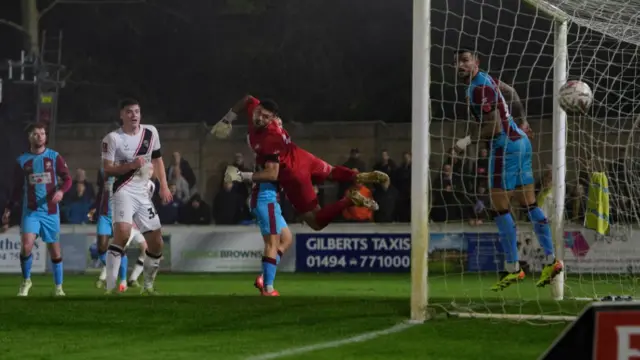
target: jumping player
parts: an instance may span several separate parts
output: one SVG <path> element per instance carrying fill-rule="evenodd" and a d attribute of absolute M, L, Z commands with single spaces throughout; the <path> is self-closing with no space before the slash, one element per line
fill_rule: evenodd
<path fill-rule="evenodd" d="M 246 112 L 249 118 L 249 128 L 248 141 L 250 146 L 257 155 L 256 161 L 263 166 L 263 170 L 253 173 L 249 172 L 240 174 L 243 180 L 262 183 L 278 181 L 295 210 L 301 215 L 302 220 L 315 230 L 321 230 L 345 209 L 351 206 L 362 206 L 375 210 L 379 207 L 372 199 L 366 198 L 357 191 L 350 191 L 346 197 L 321 209 L 318 203 L 317 195 L 314 191 L 312 181 L 323 182 L 327 180 L 340 182 L 381 183 L 389 180 L 388 175 L 379 171 L 359 173 L 342 166 L 332 166 L 294 144 L 285 129 L 273 120 L 278 118 L 278 107 L 275 102 L 268 100 L 261 101 L 251 96 L 247 96 L 242 99 L 211 129 L 211 133 L 220 138 L 225 138 L 231 133 L 232 123 L 242 111 Z"/>
<path fill-rule="evenodd" d="M 126 244 L 131 234 L 132 225 L 134 221 L 146 240 L 148 247 L 144 261 L 144 277 L 143 294 L 154 294 L 154 283 L 162 256 L 163 243 L 160 222 L 153 204 L 147 193 L 147 185 L 150 178 L 150 163 L 153 163 L 160 185 L 159 194 L 162 201 L 169 202 L 172 198 L 167 182 L 158 133 L 154 125 L 140 125 L 141 115 L 139 103 L 131 98 L 120 102 L 120 118 L 122 122 L 121 128 L 111 132 L 103 139 L 102 148 L 103 169 L 106 175 L 115 177 L 112 193 L 112 204 L 114 228 L 114 241 L 108 246 L 106 290 L 108 294 L 114 291 L 119 268 Z"/>
<path fill-rule="evenodd" d="M 273 286 L 277 270 L 277 267 L 285 251 L 289 248 L 292 243 L 292 235 L 283 216 L 279 202 L 279 186 L 277 182 L 265 182 L 263 183 L 254 183 L 252 187 L 251 202 L 250 201 L 252 212 L 256 218 L 265 244 L 264 253 L 262 260 L 262 274 L 258 276 L 254 284 L 263 296 L 279 296 L 279 292 Z M 274 119 L 280 127 L 282 125 L 282 120 L 278 118 Z M 256 171 L 262 170 L 260 165 L 256 163 Z"/>
<path fill-rule="evenodd" d="M 42 124 L 30 125 L 28 130 L 30 146 L 30 151 L 19 156 L 16 165 L 14 186 L 11 199 L 4 212 L 2 220 L 5 231 L 8 226 L 11 209 L 21 201 L 23 205 L 21 225 L 21 245 L 20 258 L 23 280 L 17 296 L 27 296 L 32 285 L 31 276 L 31 270 L 33 259 L 32 251 L 37 235 L 45 242 L 51 258 L 55 288 L 55 296 L 65 296 L 62 288 L 63 278 L 63 267 L 61 249 L 59 241 L 60 223 L 59 209 L 58 205 L 66 192 L 70 189 L 72 183 L 67 165 L 63 158 L 55 151 L 46 147 L 47 140 L 46 125 Z M 62 183 L 58 183 L 58 175 L 62 179 Z"/>
<path fill-rule="evenodd" d="M 457 55 L 456 63 L 459 78 L 467 84 L 467 98 L 471 112 L 478 122 L 479 133 L 473 139 L 489 141 L 490 149 L 489 170 L 492 208 L 495 212 L 495 219 L 506 260 L 505 269 L 508 273 L 501 278 L 491 289 L 495 291 L 501 290 L 525 278 L 525 273 L 519 266 L 516 225 L 510 211 L 511 198 L 515 196 L 518 202 L 526 208 L 538 240 L 546 255 L 542 272 L 539 280 L 536 285 L 540 287 L 547 285 L 563 270 L 562 264 L 555 258 L 549 223 L 543 212 L 537 205 L 532 167 L 532 147 L 526 133 L 518 127 L 510 113 L 508 104 L 513 100 L 512 107 L 522 113 L 522 105 L 513 88 L 494 79 L 486 73 L 479 70 L 479 58 L 474 51 L 460 50 Z M 457 141 L 454 148 L 460 153 L 473 141 L 471 135 Z"/>

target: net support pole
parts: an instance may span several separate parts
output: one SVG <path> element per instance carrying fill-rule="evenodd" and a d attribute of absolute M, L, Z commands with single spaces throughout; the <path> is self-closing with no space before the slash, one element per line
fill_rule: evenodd
<path fill-rule="evenodd" d="M 564 214 L 566 187 L 566 151 L 567 129 L 567 118 L 566 114 L 559 105 L 559 96 L 560 88 L 567 82 L 567 60 L 568 56 L 567 41 L 568 24 L 565 19 L 554 21 L 554 51 L 553 106 L 553 145 L 552 165 L 553 197 L 554 211 L 551 222 L 556 258 L 563 262 L 564 254 Z M 552 297 L 556 300 L 563 300 L 565 271 L 555 278 L 551 285 Z"/>
<path fill-rule="evenodd" d="M 429 217 L 430 202 L 428 193 L 430 144 L 429 128 L 430 122 L 430 98 L 429 94 L 430 74 L 430 0 L 413 0 L 413 40 L 412 89 L 412 155 L 411 192 L 412 196 L 411 211 L 411 322 L 422 322 L 428 319 L 427 305 L 428 301 L 428 275 Z"/>

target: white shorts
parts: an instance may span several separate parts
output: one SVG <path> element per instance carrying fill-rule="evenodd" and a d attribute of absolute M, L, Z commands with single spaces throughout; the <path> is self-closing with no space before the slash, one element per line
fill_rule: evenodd
<path fill-rule="evenodd" d="M 125 249 L 127 249 L 132 245 L 138 247 L 143 243 L 145 243 L 145 239 L 141 232 L 138 230 L 134 228 L 132 228 L 130 237 L 129 238 L 125 246 Z"/>
<path fill-rule="evenodd" d="M 131 224 L 135 223 L 141 233 L 157 230 L 161 228 L 160 221 L 154 206 L 146 191 L 139 194 L 126 191 L 126 189 L 121 189 L 112 195 L 112 210 L 113 224 L 120 222 Z"/>

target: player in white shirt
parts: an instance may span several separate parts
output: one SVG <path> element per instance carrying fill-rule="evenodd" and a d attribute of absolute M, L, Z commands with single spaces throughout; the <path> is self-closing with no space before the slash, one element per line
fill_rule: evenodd
<path fill-rule="evenodd" d="M 153 125 L 140 125 L 141 115 L 139 103 L 131 98 L 120 102 L 120 118 L 122 122 L 121 128 L 111 132 L 103 139 L 102 150 L 103 168 L 106 176 L 115 176 L 112 192 L 112 202 L 114 239 L 108 248 L 106 267 L 107 271 L 106 288 L 108 294 L 115 290 L 120 263 L 127 241 L 131 235 L 133 222 L 144 236 L 148 247 L 143 266 L 144 281 L 142 293 L 154 294 L 154 282 L 162 256 L 163 244 L 160 222 L 154 206 L 147 192 L 147 188 L 151 173 L 151 166 L 156 169 L 156 176 L 159 181 L 159 195 L 163 202 L 169 202 L 173 199 L 167 183 L 164 163 L 162 159 L 160 143 L 157 130 Z"/>
<path fill-rule="evenodd" d="M 120 283 L 117 291 L 124 292 L 130 287 L 139 288 L 138 278 L 142 273 L 147 245 L 144 237 L 134 225 L 131 230 L 131 234 L 124 248 L 125 253 L 130 246 L 138 247 L 140 251 L 138 258 L 128 281 L 126 276 L 127 266 L 120 267 L 119 273 L 120 275 Z M 103 266 L 100 273 L 97 287 L 102 288 L 106 286 L 106 281 L 107 273 L 106 266 Z M 155 191 L 155 184 L 153 180 L 149 180 L 147 186 L 148 195 L 151 200 Z M 153 168 L 151 168 L 151 176 L 153 179 Z M 120 257 L 123 260 L 127 257 Z"/>

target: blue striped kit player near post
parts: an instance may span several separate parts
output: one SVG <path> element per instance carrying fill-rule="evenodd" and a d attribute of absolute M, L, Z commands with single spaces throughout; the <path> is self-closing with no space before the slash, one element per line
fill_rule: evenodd
<path fill-rule="evenodd" d="M 480 58 L 474 50 L 462 49 L 457 52 L 455 62 L 459 79 L 468 85 L 466 95 L 470 111 L 477 122 L 477 133 L 458 140 L 453 148 L 457 152 L 463 152 L 472 141 L 487 141 L 489 145 L 489 183 L 492 207 L 505 257 L 505 273 L 491 289 L 495 291 L 503 290 L 510 285 L 524 279 L 525 273 L 519 266 L 516 225 L 510 210 L 511 200 L 514 196 L 521 206 L 527 209 L 527 213 L 539 242 L 545 254 L 544 266 L 536 286 L 542 287 L 550 283 L 563 269 L 563 265 L 555 257 L 550 226 L 546 216 L 537 204 L 532 166 L 532 146 L 527 134 L 517 125 L 511 114 L 509 105 L 523 117 L 524 110 L 516 91 L 512 87 L 493 78 L 488 73 L 480 71 Z"/>
<path fill-rule="evenodd" d="M 32 252 L 36 238 L 39 237 L 47 246 L 51 259 L 55 289 L 54 296 L 65 296 L 62 286 L 63 280 L 63 266 L 61 248 L 59 241 L 60 225 L 60 217 L 59 204 L 62 200 L 65 193 L 70 189 L 72 182 L 66 162 L 58 152 L 46 147 L 47 141 L 46 124 L 39 123 L 27 127 L 30 149 L 18 157 L 16 162 L 12 195 L 2 217 L 3 231 L 8 228 L 10 214 L 14 206 L 22 202 L 21 231 L 21 242 L 20 261 L 23 279 L 19 289 L 18 296 L 27 296 L 32 286 L 31 271 L 33 260 Z"/>

